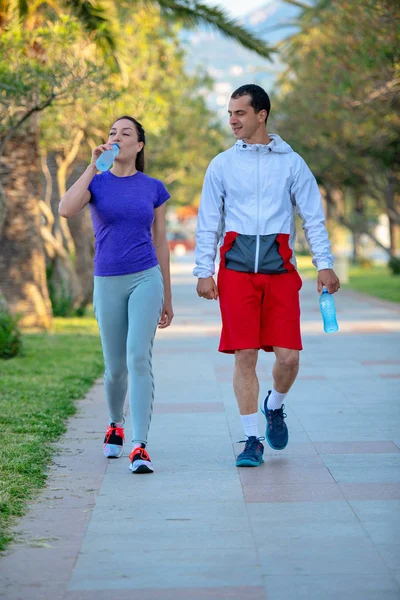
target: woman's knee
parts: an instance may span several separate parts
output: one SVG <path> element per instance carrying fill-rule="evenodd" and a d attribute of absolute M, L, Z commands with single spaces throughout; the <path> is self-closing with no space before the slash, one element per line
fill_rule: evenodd
<path fill-rule="evenodd" d="M 107 367 L 105 369 L 105 379 L 110 383 L 118 383 L 124 380 L 128 376 L 128 371 L 126 365 L 121 366 Z"/>
<path fill-rule="evenodd" d="M 136 375 L 142 376 L 151 373 L 151 359 L 150 354 L 145 352 L 134 351 L 132 352 L 128 352 L 128 369 Z"/>

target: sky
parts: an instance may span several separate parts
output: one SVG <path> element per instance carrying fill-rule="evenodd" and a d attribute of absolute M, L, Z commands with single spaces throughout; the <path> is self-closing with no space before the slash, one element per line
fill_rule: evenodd
<path fill-rule="evenodd" d="M 211 6 L 216 6 L 220 7 L 224 9 L 234 17 L 237 18 L 242 16 L 268 3 L 268 0 L 206 0 L 206 3 Z"/>

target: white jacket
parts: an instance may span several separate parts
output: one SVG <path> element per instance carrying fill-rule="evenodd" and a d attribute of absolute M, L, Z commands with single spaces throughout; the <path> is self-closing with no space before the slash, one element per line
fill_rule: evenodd
<path fill-rule="evenodd" d="M 223 238 L 230 232 L 227 257 L 232 258 L 229 268 L 246 272 L 279 273 L 294 269 L 296 265 L 294 254 L 296 212 L 300 215 L 307 240 L 313 256 L 313 263 L 319 270 L 333 267 L 333 263 L 320 193 L 315 178 L 303 159 L 285 142 L 277 135 L 269 134 L 272 141 L 268 145 L 254 144 L 239 141 L 231 148 L 219 154 L 212 160 L 206 172 L 200 204 L 196 237 L 196 267 L 193 275 L 203 278 L 214 275 L 217 246 L 223 242 Z"/>

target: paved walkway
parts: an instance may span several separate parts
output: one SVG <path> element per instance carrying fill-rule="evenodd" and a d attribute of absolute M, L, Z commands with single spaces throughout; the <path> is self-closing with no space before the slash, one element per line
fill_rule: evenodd
<path fill-rule="evenodd" d="M 157 473 L 147 476 L 132 476 L 126 458 L 107 462 L 101 452 L 106 417 L 102 387 L 98 383 L 85 398 L 62 443 L 45 490 L 18 527 L 17 541 L 1 561 L 0 597 L 9 600 L 208 600 L 390 600 L 400 598 L 400 427 L 400 310 L 397 306 L 342 291 L 337 298 L 340 332 L 327 336 L 322 329 L 314 283 L 305 282 L 302 293 L 304 345 L 301 372 L 286 404 L 291 442 L 283 453 L 266 449 L 266 464 L 256 469 L 236 469 L 233 456 L 242 448 L 236 444 L 243 436 L 231 384 L 234 358 L 217 353 L 219 319 L 217 303 L 196 298 L 190 262 L 183 260 L 172 269 L 176 318 L 173 327 L 159 334 L 154 348 L 157 395 L 149 448 Z M 259 373 L 263 395 L 271 383 L 272 355 L 260 356 Z"/>

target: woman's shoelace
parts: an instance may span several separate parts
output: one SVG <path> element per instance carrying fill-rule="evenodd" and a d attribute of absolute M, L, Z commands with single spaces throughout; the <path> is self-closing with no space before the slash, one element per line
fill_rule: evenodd
<path fill-rule="evenodd" d="M 105 441 L 106 445 L 108 443 L 111 436 L 114 431 L 116 436 L 118 436 L 125 440 L 124 433 L 124 429 L 119 427 L 113 427 L 109 425 L 106 432 Z"/>
<path fill-rule="evenodd" d="M 138 454 L 140 459 L 143 460 L 151 462 L 151 460 L 145 448 L 136 448 L 131 452 L 130 457 L 131 461 L 132 461 L 135 455 Z"/>

